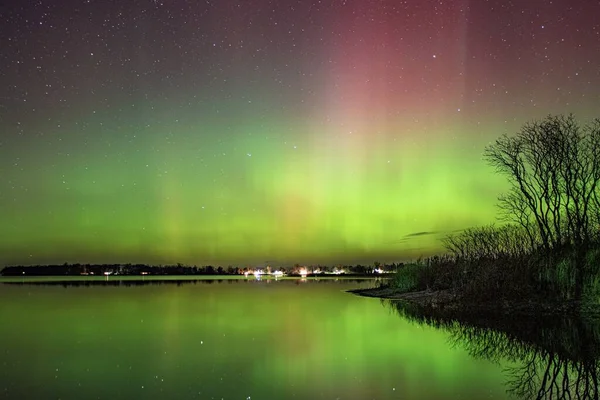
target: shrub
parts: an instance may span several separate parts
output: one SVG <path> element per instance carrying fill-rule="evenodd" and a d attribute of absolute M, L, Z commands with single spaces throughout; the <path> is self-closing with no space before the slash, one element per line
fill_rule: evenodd
<path fill-rule="evenodd" d="M 428 267 L 421 263 L 413 263 L 411 264 L 407 264 L 397 270 L 393 278 L 392 285 L 401 292 L 408 292 L 426 289 L 421 286 L 422 280 L 423 282 L 424 269 Z"/>

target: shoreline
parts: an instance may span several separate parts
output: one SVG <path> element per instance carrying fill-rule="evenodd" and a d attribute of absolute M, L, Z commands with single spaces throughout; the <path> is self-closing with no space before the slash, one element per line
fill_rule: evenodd
<path fill-rule="evenodd" d="M 397 289 L 389 287 L 380 287 L 378 288 L 356 289 L 349 290 L 348 292 L 359 296 L 392 300 L 402 300 L 424 305 L 429 305 L 443 303 L 447 304 L 454 303 L 457 298 L 450 290 L 438 291 L 432 291 L 428 290 L 409 292 L 399 292 Z"/>
<path fill-rule="evenodd" d="M 472 315 L 495 315 L 499 316 L 514 315 L 524 316 L 573 315 L 593 317 L 600 317 L 600 307 L 572 301 L 566 301 L 558 302 L 550 300 L 531 298 L 525 298 L 517 300 L 507 299 L 472 300 L 461 299 L 459 295 L 449 290 L 434 291 L 428 290 L 409 292 L 399 292 L 396 288 L 386 287 L 379 288 L 355 289 L 346 292 L 362 297 L 377 298 L 394 302 L 401 302 L 418 307 L 425 311 L 432 311 L 444 313 L 451 317 L 456 317 Z"/>

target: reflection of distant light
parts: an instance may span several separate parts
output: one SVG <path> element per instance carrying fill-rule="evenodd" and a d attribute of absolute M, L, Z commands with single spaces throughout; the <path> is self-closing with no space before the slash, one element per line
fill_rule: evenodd
<path fill-rule="evenodd" d="M 272 274 L 275 278 L 275 280 L 279 280 L 277 279 L 281 277 L 284 275 L 283 271 L 279 270 L 275 270 Z"/>
<path fill-rule="evenodd" d="M 245 273 L 244 271 L 244 275 L 247 279 L 249 273 L 246 271 Z"/>
<path fill-rule="evenodd" d="M 254 272 L 254 276 L 258 279 L 260 279 L 261 275 L 262 275 L 262 271 L 258 270 Z"/>

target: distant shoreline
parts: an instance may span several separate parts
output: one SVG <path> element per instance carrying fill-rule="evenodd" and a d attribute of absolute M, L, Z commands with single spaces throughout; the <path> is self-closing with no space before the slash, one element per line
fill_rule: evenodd
<path fill-rule="evenodd" d="M 314 280 L 356 279 L 373 280 L 379 277 L 371 275 L 349 274 L 332 275 L 328 274 L 326 275 L 309 275 L 305 277 L 298 275 L 286 275 L 284 276 L 262 275 L 259 279 L 253 275 L 246 276 L 242 275 L 107 275 L 46 275 L 4 276 L 0 275 L 0 283 L 45 282 L 95 282 L 116 281 L 189 281 L 212 280 L 231 280 L 250 281 L 273 280 L 301 280 L 301 279 Z"/>
<path fill-rule="evenodd" d="M 0 270 L 0 276 L 80 276 L 198 276 L 279 276 L 301 277 L 310 276 L 339 276 L 343 275 L 354 277 L 385 277 L 397 270 L 398 265 L 379 266 L 376 268 L 359 265 L 353 266 L 310 266 L 278 267 L 274 266 L 260 267 L 246 267 L 242 268 L 230 266 L 226 267 L 209 265 L 205 266 L 169 265 L 123 264 L 65 264 L 59 265 L 7 266 Z"/>

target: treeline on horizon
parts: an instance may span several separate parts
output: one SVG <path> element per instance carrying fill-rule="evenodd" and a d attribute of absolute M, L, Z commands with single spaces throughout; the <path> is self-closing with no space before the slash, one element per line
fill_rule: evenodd
<path fill-rule="evenodd" d="M 230 266 L 226 267 L 218 266 L 190 266 L 181 264 L 171 265 L 160 265 L 156 266 L 143 264 L 66 264 L 59 265 L 7 266 L 0 271 L 0 276 L 65 276 L 100 275 L 109 274 L 129 276 L 142 275 L 213 275 L 217 276 L 226 275 L 242 275 L 247 272 L 251 273 L 256 269 L 260 269 L 265 272 L 266 268 L 241 267 Z M 315 271 L 323 273 L 332 273 L 336 270 L 343 270 L 345 275 L 369 275 L 374 273 L 377 268 L 387 272 L 394 272 L 404 265 L 403 263 L 382 264 L 376 261 L 372 265 L 327 266 L 323 265 L 313 266 L 302 266 L 298 264 L 292 267 L 270 267 L 273 271 L 278 270 L 289 275 L 300 275 L 300 269 L 305 268 L 310 275 Z"/>
<path fill-rule="evenodd" d="M 600 118 L 582 127 L 571 115 L 549 116 L 544 119 L 525 124 L 515 136 L 504 135 L 485 148 L 484 159 L 500 174 L 505 176 L 510 184 L 509 192 L 499 196 L 500 224 L 475 227 L 448 236 L 442 241 L 448 253 L 422 260 L 399 269 L 392 284 L 400 291 L 435 290 L 451 290 L 460 299 L 476 304 L 480 301 L 508 302 L 513 301 L 537 301 L 571 303 L 578 307 L 585 303 L 599 303 L 600 292 Z"/>
<path fill-rule="evenodd" d="M 97 286 L 104 287 L 128 287 L 151 286 L 159 286 L 168 285 L 173 286 L 196 285 L 206 285 L 221 284 L 225 283 L 230 285 L 240 282 L 250 284 L 261 281 L 256 279 L 229 279 L 217 276 L 212 279 L 132 279 L 130 280 L 117 278 L 93 280 L 40 280 L 36 279 L 30 280 L 9 280 L 1 283 L 2 285 L 23 286 L 60 286 L 65 288 L 72 287 L 93 287 Z M 362 281 L 364 277 L 352 275 L 343 279 L 345 283 L 357 283 Z M 296 279 L 294 283 L 299 284 L 303 283 L 303 280 Z"/>

